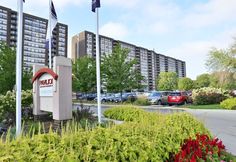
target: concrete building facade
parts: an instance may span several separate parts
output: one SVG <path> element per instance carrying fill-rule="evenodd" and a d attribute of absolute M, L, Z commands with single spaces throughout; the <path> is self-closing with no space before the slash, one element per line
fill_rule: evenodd
<path fill-rule="evenodd" d="M 160 72 L 176 72 L 179 77 L 186 77 L 186 66 L 185 62 L 162 54 L 156 53 L 155 51 L 151 50 L 128 43 L 119 40 L 115 40 L 111 38 L 105 36 L 99 35 L 100 43 L 100 55 L 113 53 L 112 52 L 115 45 L 120 44 L 122 48 L 128 48 L 130 51 L 128 55 L 128 59 L 136 59 L 138 63 L 136 67 L 145 79 L 146 80 L 141 83 L 147 87 L 146 90 L 155 90 L 156 83 L 156 79 Z M 83 56 L 87 55 L 90 57 L 96 57 L 96 35 L 93 33 L 88 31 L 84 31 L 72 37 L 72 59 L 76 59 Z"/>
<path fill-rule="evenodd" d="M 23 60 L 23 67 L 27 69 L 32 67 L 33 64 L 44 65 L 48 65 L 48 51 L 45 47 L 48 22 L 48 20 L 46 19 L 31 15 L 24 13 L 23 16 L 23 39 L 22 46 L 23 52 L 22 50 Z M 17 12 L 5 7 L 0 6 L 0 41 L 5 42 L 12 47 L 16 47 L 17 41 Z M 52 52 L 52 56 L 62 56 L 67 57 L 67 50 L 68 30 L 68 26 L 64 24 L 58 23 L 53 31 Z"/>

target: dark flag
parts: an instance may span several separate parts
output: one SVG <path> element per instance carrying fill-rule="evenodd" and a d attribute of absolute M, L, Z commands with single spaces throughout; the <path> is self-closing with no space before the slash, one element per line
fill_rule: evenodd
<path fill-rule="evenodd" d="M 92 11 L 95 12 L 96 8 L 100 8 L 100 0 L 92 0 Z"/>
<path fill-rule="evenodd" d="M 25 2 L 25 0 L 22 1 Z"/>
<path fill-rule="evenodd" d="M 57 16 L 53 2 L 53 0 L 50 7 L 50 10 L 51 12 L 49 21 L 51 22 L 51 27 L 49 24 L 48 26 L 46 40 L 46 46 L 45 44 L 46 49 L 49 49 L 49 44 L 50 36 L 51 35 L 51 39 L 52 45 L 53 46 L 52 38 L 52 34 L 53 30 L 56 26 L 57 22 Z M 51 34 L 49 32 L 50 30 L 51 32 Z"/>

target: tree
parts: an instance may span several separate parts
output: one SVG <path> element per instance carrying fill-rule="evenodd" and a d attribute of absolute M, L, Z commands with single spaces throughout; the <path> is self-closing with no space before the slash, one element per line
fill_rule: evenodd
<path fill-rule="evenodd" d="M 175 90 L 177 89 L 178 77 L 176 73 L 174 72 L 161 72 L 157 78 L 157 89 L 160 90 Z"/>
<path fill-rule="evenodd" d="M 208 87 L 210 84 L 210 75 L 208 74 L 202 74 L 198 76 L 197 77 L 195 83 L 195 87 L 197 88 Z"/>
<path fill-rule="evenodd" d="M 5 94 L 7 91 L 12 90 L 13 90 L 16 82 L 16 52 L 14 48 L 12 48 L 8 47 L 5 43 L 1 42 L 0 45 L 0 85 L 0 94 Z M 30 71 L 25 71 L 23 68 L 22 73 L 22 89 L 24 90 L 28 89 L 32 89 L 31 79 L 32 77 L 32 72 Z"/>
<path fill-rule="evenodd" d="M 143 75 L 142 77 L 140 73 L 135 67 L 135 66 L 137 62 L 135 59 L 128 59 L 128 55 L 129 51 L 128 49 L 124 49 L 119 45 L 118 45 L 114 48 L 112 53 L 107 55 L 103 55 L 102 60 L 102 67 L 101 65 L 102 70 L 102 74 L 104 86 L 106 87 L 108 91 L 113 92 L 118 92 L 122 93 L 122 91 L 134 89 L 138 89 L 142 87 L 141 82 L 143 79 Z"/>
<path fill-rule="evenodd" d="M 231 72 L 219 71 L 221 72 L 215 72 L 211 74 L 210 81 L 210 85 L 211 87 L 220 88 L 231 90 L 232 89 L 236 89 L 236 74 Z"/>
<path fill-rule="evenodd" d="M 221 49 L 213 48 L 209 53 L 208 59 L 206 63 L 206 64 L 208 68 L 212 73 L 211 82 L 211 86 L 223 88 L 228 89 L 232 89 L 236 88 L 235 81 L 236 83 L 236 38 L 234 42 L 234 43 L 226 49 Z"/>
<path fill-rule="evenodd" d="M 96 89 L 96 67 L 95 60 L 86 56 L 85 56 L 78 59 L 73 63 L 72 70 L 73 75 L 72 84 L 73 91 L 88 92 L 94 92 Z"/>
<path fill-rule="evenodd" d="M 180 78 L 178 82 L 178 89 L 181 90 L 186 90 L 184 91 L 190 90 L 194 88 L 194 83 L 190 78 L 184 77 L 185 78 Z"/>
<path fill-rule="evenodd" d="M 214 72 L 219 71 L 236 72 L 236 39 L 234 43 L 234 44 L 227 49 L 222 49 L 212 48 L 209 53 L 207 63 L 206 61 L 206 66 L 207 66 L 209 70 Z"/>

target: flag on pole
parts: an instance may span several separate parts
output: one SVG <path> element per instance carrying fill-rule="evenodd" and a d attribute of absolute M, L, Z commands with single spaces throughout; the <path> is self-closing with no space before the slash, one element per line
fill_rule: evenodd
<path fill-rule="evenodd" d="M 48 26 L 46 40 L 46 48 L 49 49 L 49 45 L 50 35 L 51 35 L 51 43 L 52 41 L 52 32 L 55 27 L 56 27 L 57 23 L 58 19 L 57 21 L 57 16 L 53 2 L 51 2 L 50 10 L 51 12 L 50 11 L 50 16 L 49 21 L 51 22 L 47 24 L 49 24 Z M 51 30 L 51 33 L 50 32 Z"/>
<path fill-rule="evenodd" d="M 92 0 L 92 12 L 95 12 L 96 8 L 100 8 L 100 0 Z"/>

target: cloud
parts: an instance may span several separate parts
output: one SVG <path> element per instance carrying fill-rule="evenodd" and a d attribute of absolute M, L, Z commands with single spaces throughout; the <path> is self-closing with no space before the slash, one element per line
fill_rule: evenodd
<path fill-rule="evenodd" d="M 32 15 L 37 15 L 43 17 L 46 15 L 48 15 L 49 1 L 47 0 L 25 0 L 24 7 L 24 12 L 34 14 Z M 56 9 L 56 11 L 58 10 L 62 10 L 66 7 L 70 5 L 76 5 L 78 6 L 83 4 L 87 0 L 53 0 L 54 5 Z M 1 0 L 1 5 L 12 9 L 15 10 L 17 10 L 17 1 L 9 0 Z"/>
<path fill-rule="evenodd" d="M 188 27 L 192 27 L 197 28 L 205 27 L 221 23 L 226 22 L 230 20 L 233 20 L 234 18 L 236 7 L 236 1 L 234 0 L 226 0 L 228 1 L 222 0 L 210 0 L 210 1 L 206 3 L 198 4 L 190 8 L 188 12 L 187 16 L 185 16 L 182 23 Z"/>
<path fill-rule="evenodd" d="M 172 57 L 187 61 L 186 62 L 187 76 L 193 79 L 195 79 L 196 76 L 206 72 L 207 71 L 208 71 L 207 67 L 205 65 L 206 59 L 207 61 L 208 54 L 212 47 L 215 47 L 219 49 L 224 48 L 226 48 L 232 43 L 233 39 L 232 39 L 235 34 L 236 36 L 236 29 L 234 28 L 233 28 L 218 34 L 218 35 L 214 37 L 210 40 L 199 40 L 188 42 L 184 42 L 179 44 L 175 47 L 165 50 L 166 54 Z"/>
<path fill-rule="evenodd" d="M 116 7 L 121 8 L 126 8 L 128 9 L 136 7 L 140 1 L 141 0 L 104 0 L 102 1 L 101 2 L 101 6 L 104 6 L 102 5 L 107 6 L 105 5 L 109 6 L 113 6 L 114 9 Z"/>
<path fill-rule="evenodd" d="M 129 33 L 127 28 L 126 27 L 126 26 L 121 23 L 111 22 L 109 22 L 107 23 L 100 28 L 100 34 L 106 36 L 117 39 L 124 39 L 127 35 Z"/>

